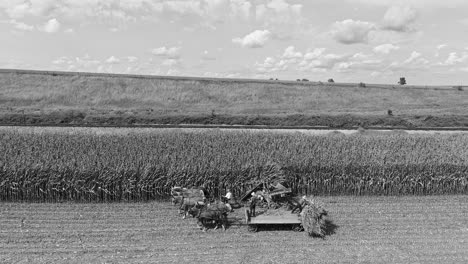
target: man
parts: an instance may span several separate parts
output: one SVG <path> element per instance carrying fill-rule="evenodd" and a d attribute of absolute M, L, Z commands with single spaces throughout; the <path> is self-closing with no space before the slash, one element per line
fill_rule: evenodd
<path fill-rule="evenodd" d="M 256 204 L 259 198 L 255 193 L 256 192 L 253 192 L 251 193 L 252 197 L 250 199 L 250 208 L 251 216 L 254 217 L 255 217 L 256 211 L 255 213 L 256 205 Z"/>
<path fill-rule="evenodd" d="M 227 193 L 226 193 L 225 197 L 227 201 L 228 202 L 232 200 L 233 199 L 233 195 L 230 189 L 227 189 Z"/>

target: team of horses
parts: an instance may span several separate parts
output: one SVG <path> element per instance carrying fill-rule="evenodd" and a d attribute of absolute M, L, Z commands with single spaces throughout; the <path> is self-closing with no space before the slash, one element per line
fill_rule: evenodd
<path fill-rule="evenodd" d="M 204 231 L 213 224 L 215 229 L 221 226 L 225 230 L 228 223 L 227 214 L 235 209 L 242 207 L 237 201 L 228 201 L 214 200 L 203 196 L 199 189 L 194 188 L 190 189 L 178 187 L 171 188 L 172 202 L 175 205 L 179 205 L 179 212 L 183 215 L 183 219 L 190 215 L 195 218 L 197 218 L 197 226 Z"/>
<path fill-rule="evenodd" d="M 220 200 L 214 200 L 203 196 L 203 192 L 200 192 L 200 189 L 194 188 L 190 189 L 178 187 L 171 188 L 172 202 L 175 205 L 179 205 L 179 212 L 183 215 L 183 219 L 190 215 L 194 218 L 197 218 L 197 226 L 205 232 L 209 227 L 214 226 L 214 229 L 221 227 L 225 230 L 228 223 L 227 215 L 235 209 L 241 208 L 243 206 L 235 199 L 228 200 L 224 199 Z M 301 212 L 302 208 L 304 205 L 304 197 L 300 198 L 294 197 L 286 197 L 283 202 L 287 202 L 292 212 Z M 271 196 L 266 193 L 258 194 L 263 199 L 254 199 L 258 202 L 265 202 L 268 208 L 272 208 L 276 205 Z"/>

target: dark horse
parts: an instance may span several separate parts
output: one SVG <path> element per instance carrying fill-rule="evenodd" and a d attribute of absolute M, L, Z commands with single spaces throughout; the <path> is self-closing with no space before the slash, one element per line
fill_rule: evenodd
<path fill-rule="evenodd" d="M 221 202 L 216 202 L 199 208 L 196 206 L 192 207 L 189 211 L 189 215 L 190 214 L 198 219 L 197 224 L 198 227 L 205 231 L 210 224 L 212 223 L 216 224 L 214 229 L 217 229 L 220 224 L 224 231 L 227 225 L 227 215 L 231 210 L 231 208 L 225 204 Z"/>

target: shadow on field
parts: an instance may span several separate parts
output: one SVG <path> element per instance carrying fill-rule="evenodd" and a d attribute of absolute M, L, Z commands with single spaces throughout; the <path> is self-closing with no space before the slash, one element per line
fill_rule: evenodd
<path fill-rule="evenodd" d="M 324 235 L 325 236 L 329 236 L 335 234 L 337 229 L 339 228 L 339 226 L 333 223 L 333 221 L 329 219 L 326 219 L 322 227 Z"/>

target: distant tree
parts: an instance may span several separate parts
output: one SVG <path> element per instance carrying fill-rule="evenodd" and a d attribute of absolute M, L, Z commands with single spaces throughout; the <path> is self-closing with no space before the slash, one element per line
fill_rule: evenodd
<path fill-rule="evenodd" d="M 274 78 L 270 78 L 269 80 L 274 80 Z"/>
<path fill-rule="evenodd" d="M 403 85 L 407 84 L 406 83 L 406 81 L 405 77 L 400 77 L 400 82 L 399 80 L 398 84 Z"/>
<path fill-rule="evenodd" d="M 389 109 L 387 112 L 387 113 L 389 116 L 393 116 L 393 114 L 392 110 Z"/>
<path fill-rule="evenodd" d="M 329 84 L 330 83 L 334 83 L 334 81 L 331 77 L 330 79 L 328 79 Z"/>
<path fill-rule="evenodd" d="M 302 80 L 300 79 L 296 79 L 297 82 L 298 80 L 298 82 Z"/>
<path fill-rule="evenodd" d="M 308 82 L 310 80 L 306 79 L 302 79 L 303 82 Z"/>
<path fill-rule="evenodd" d="M 366 87 L 366 84 L 362 82 L 361 81 L 358 85 L 358 87 Z"/>

